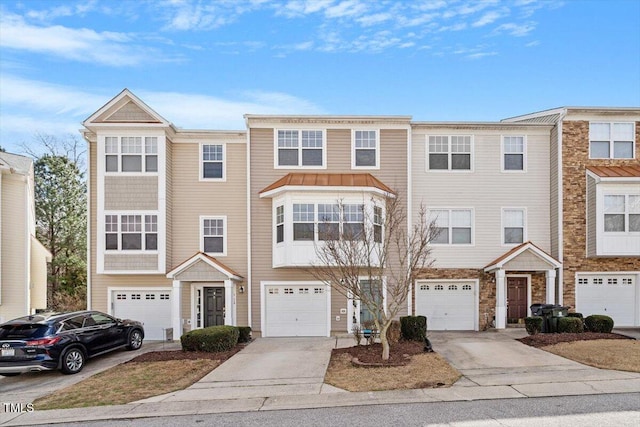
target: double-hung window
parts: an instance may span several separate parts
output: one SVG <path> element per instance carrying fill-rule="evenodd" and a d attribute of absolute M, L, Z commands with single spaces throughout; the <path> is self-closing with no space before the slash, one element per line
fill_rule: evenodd
<path fill-rule="evenodd" d="M 431 243 L 445 245 L 472 244 L 472 211 L 469 209 L 435 209 L 430 211 L 429 220 L 434 223 L 436 230 L 435 236 Z"/>
<path fill-rule="evenodd" d="M 504 171 L 525 171 L 525 161 L 526 145 L 524 136 L 504 136 L 502 141 L 503 145 L 502 150 L 503 148 L 502 169 Z"/>
<path fill-rule="evenodd" d="M 374 168 L 379 167 L 379 152 L 377 131 L 373 130 L 355 130 L 353 133 L 353 142 L 352 165 L 355 168 Z"/>
<path fill-rule="evenodd" d="M 526 220 L 525 215 L 525 210 L 518 208 L 507 208 L 502 210 L 503 236 L 503 244 L 507 245 L 516 244 L 520 244 L 524 242 L 526 237 L 525 234 L 525 224 Z"/>
<path fill-rule="evenodd" d="M 604 232 L 640 232 L 640 195 L 604 195 Z"/>
<path fill-rule="evenodd" d="M 105 137 L 105 172 L 158 172 L 158 144 L 157 137 Z"/>
<path fill-rule="evenodd" d="M 315 204 L 293 204 L 293 237 L 294 241 L 313 241 L 315 238 Z"/>
<path fill-rule="evenodd" d="M 208 217 L 201 219 L 202 237 L 202 251 L 208 254 L 226 255 L 226 218 L 222 217 Z"/>
<path fill-rule="evenodd" d="M 284 213 L 284 205 L 276 207 L 276 243 L 280 243 L 284 241 L 284 222 L 285 218 Z"/>
<path fill-rule="evenodd" d="M 589 131 L 590 135 L 590 158 L 595 159 L 627 159 L 634 158 L 635 132 L 635 127 L 634 123 L 617 123 L 591 122 Z"/>
<path fill-rule="evenodd" d="M 447 170 L 470 171 L 472 163 L 472 140 L 471 136 L 466 136 L 428 136 L 428 166 L 429 170 Z"/>
<path fill-rule="evenodd" d="M 378 243 L 382 243 L 383 220 L 382 208 L 378 206 L 374 206 L 373 211 L 373 230 L 374 242 Z"/>
<path fill-rule="evenodd" d="M 224 180 L 224 145 L 220 144 L 201 144 L 201 159 L 202 163 L 201 172 L 201 179 L 208 180 L 210 179 L 215 180 Z"/>
<path fill-rule="evenodd" d="M 105 249 L 109 251 L 112 250 L 132 250 L 153 251 L 158 249 L 158 224 L 157 215 L 120 215 L 110 214 L 105 216 Z"/>
<path fill-rule="evenodd" d="M 320 130 L 277 130 L 277 150 L 276 163 L 278 167 L 323 167 L 325 155 L 324 144 L 324 133 Z"/>
<path fill-rule="evenodd" d="M 318 204 L 318 240 L 324 241 L 329 240 L 337 240 L 339 237 L 340 215 L 340 206 L 337 204 Z"/>
<path fill-rule="evenodd" d="M 364 231 L 364 205 L 360 204 L 346 204 L 342 206 L 343 210 L 343 238 L 347 240 L 363 240 L 365 236 Z"/>

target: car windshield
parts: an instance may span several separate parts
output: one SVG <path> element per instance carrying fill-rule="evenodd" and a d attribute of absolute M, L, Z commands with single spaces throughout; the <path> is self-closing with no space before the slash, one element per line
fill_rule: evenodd
<path fill-rule="evenodd" d="M 41 338 L 50 334 L 51 330 L 50 326 L 39 324 L 9 324 L 0 326 L 0 340 L 20 339 Z"/>

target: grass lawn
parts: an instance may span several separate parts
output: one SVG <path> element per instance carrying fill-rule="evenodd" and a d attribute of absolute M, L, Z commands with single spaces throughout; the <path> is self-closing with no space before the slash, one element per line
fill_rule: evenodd
<path fill-rule="evenodd" d="M 391 356 L 392 362 L 390 366 L 361 366 L 352 362 L 353 358 L 357 357 L 361 362 L 375 362 L 381 351 L 380 345 L 362 346 L 333 350 L 331 360 L 326 373 L 324 382 L 347 391 L 371 391 L 428 388 L 450 386 L 460 378 L 461 374 L 447 363 L 445 359 L 436 353 L 424 353 L 422 343 L 410 342 L 391 345 Z"/>
<path fill-rule="evenodd" d="M 555 344 L 550 346 L 542 347 L 543 350 L 547 351 L 574 361 L 599 368 L 633 372 L 640 372 L 640 341 L 634 340 L 591 340 L 589 341 L 579 341 Z"/>

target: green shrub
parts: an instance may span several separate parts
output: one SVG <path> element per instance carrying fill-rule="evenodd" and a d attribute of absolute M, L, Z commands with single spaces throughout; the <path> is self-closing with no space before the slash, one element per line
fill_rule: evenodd
<path fill-rule="evenodd" d="M 424 341 L 427 331 L 427 318 L 424 316 L 407 316 L 403 317 L 400 317 L 401 331 L 402 337 L 406 340 L 420 341 Z"/>
<path fill-rule="evenodd" d="M 401 326 L 399 321 L 395 320 L 393 320 L 389 326 L 387 330 L 387 338 L 390 343 L 398 343 L 401 337 Z"/>
<path fill-rule="evenodd" d="M 585 331 L 587 330 L 585 324 L 583 314 L 581 313 L 575 312 L 577 313 L 568 313 L 568 317 L 578 318 L 580 319 L 582 323 L 583 331 Z"/>
<path fill-rule="evenodd" d="M 214 326 L 205 328 L 193 330 L 181 336 L 181 343 L 183 351 L 194 351 L 221 352 L 231 350 L 238 343 L 239 333 L 239 328 L 232 326 Z"/>
<path fill-rule="evenodd" d="M 527 317 L 523 320 L 525 320 L 525 326 L 526 330 L 529 335 L 534 335 L 542 332 L 542 328 L 543 322 L 543 318 L 538 316 L 532 317 Z"/>
<path fill-rule="evenodd" d="M 585 323 L 587 330 L 592 332 L 609 333 L 611 332 L 614 326 L 614 322 L 612 318 L 608 316 L 604 315 L 590 315 L 585 318 Z"/>
<path fill-rule="evenodd" d="M 250 341 L 251 339 L 251 327 L 245 326 L 241 326 L 243 327 L 238 327 L 239 335 L 238 342 L 241 343 L 246 343 Z"/>
<path fill-rule="evenodd" d="M 582 319 L 577 317 L 563 317 L 559 318 L 558 317 L 557 330 L 558 333 L 580 333 L 584 332 L 584 329 Z"/>

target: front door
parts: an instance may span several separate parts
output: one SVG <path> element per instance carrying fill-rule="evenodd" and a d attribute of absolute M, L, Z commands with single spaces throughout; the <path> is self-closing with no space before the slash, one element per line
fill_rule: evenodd
<path fill-rule="evenodd" d="M 507 277 L 507 323 L 520 323 L 527 315 L 527 277 Z"/>
<path fill-rule="evenodd" d="M 216 287 L 206 287 L 204 290 L 204 327 L 222 325 L 224 325 L 225 311 L 225 292 L 224 288 Z"/>

